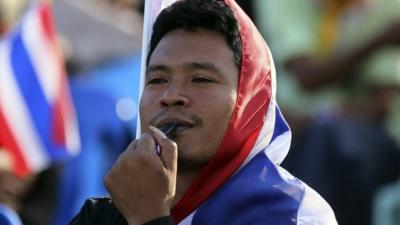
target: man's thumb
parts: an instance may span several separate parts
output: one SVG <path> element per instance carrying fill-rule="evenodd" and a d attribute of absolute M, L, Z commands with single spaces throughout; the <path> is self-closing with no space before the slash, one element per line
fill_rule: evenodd
<path fill-rule="evenodd" d="M 175 142 L 167 137 L 162 131 L 155 127 L 151 126 L 149 127 L 153 132 L 153 137 L 155 138 L 156 142 L 156 148 L 159 148 L 160 152 L 159 151 L 159 155 L 166 169 L 176 171 L 177 167 L 177 154 L 178 154 L 177 150 L 177 146 Z"/>

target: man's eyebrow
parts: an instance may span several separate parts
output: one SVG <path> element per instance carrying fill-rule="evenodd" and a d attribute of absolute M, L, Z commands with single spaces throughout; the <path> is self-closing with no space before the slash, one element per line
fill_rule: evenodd
<path fill-rule="evenodd" d="M 170 72 L 170 68 L 166 67 L 168 66 L 162 65 L 153 65 L 149 66 L 146 70 L 146 77 L 149 73 L 158 71 L 165 72 Z"/>
<path fill-rule="evenodd" d="M 215 64 L 207 62 L 188 62 L 183 65 L 183 68 L 186 70 L 205 70 L 213 72 L 217 74 L 221 74 L 222 73 L 221 71 Z M 152 72 L 162 72 L 169 73 L 173 70 L 171 68 L 165 65 L 161 64 L 155 64 L 157 65 L 152 65 L 147 68 L 146 71 L 146 76 L 150 74 Z"/>
<path fill-rule="evenodd" d="M 215 64 L 206 62 L 193 62 L 185 64 L 184 68 L 189 70 L 198 69 L 203 70 L 207 70 L 213 72 L 217 72 L 215 73 L 221 74 L 221 71 Z"/>

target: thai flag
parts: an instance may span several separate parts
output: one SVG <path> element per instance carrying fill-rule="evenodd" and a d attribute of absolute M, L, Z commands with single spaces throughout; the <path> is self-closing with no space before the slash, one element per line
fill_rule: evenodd
<path fill-rule="evenodd" d="M 249 134 L 246 141 L 240 149 L 234 149 L 245 153 L 243 158 L 232 157 L 226 160 L 226 156 L 230 149 L 220 147 L 219 151 L 192 184 L 181 199 L 171 210 L 171 214 L 178 225 L 206 224 L 210 225 L 231 224 L 254 224 L 258 225 L 271 224 L 304 225 L 337 225 L 334 214 L 328 203 L 316 192 L 306 184 L 293 176 L 284 169 L 280 165 L 288 153 L 291 141 L 291 131 L 282 114 L 276 101 L 276 72 L 272 56 L 265 42 L 250 20 L 233 0 L 225 0 L 226 4 L 231 7 L 238 21 L 241 32 L 243 56 L 241 76 L 248 77 L 239 81 L 238 92 L 253 97 L 248 99 L 252 104 L 254 111 L 266 113 L 260 115 L 249 112 L 247 117 L 243 117 L 245 122 L 255 118 L 263 120 L 262 126 Z M 168 6 L 177 0 L 154 0 L 146 1 L 142 55 L 142 72 L 141 79 L 144 80 L 145 59 L 153 22 L 162 9 Z M 261 99 L 252 91 L 256 89 L 261 90 L 260 85 L 265 88 L 271 88 L 271 98 L 268 104 L 262 105 L 265 99 Z M 220 145 L 226 146 L 233 140 L 228 140 Z M 262 73 L 268 69 L 270 73 L 270 77 Z M 259 110 L 259 106 L 267 107 L 265 111 Z M 245 114 L 243 109 L 240 114 Z M 267 79 L 256 79 L 262 77 Z M 259 82 L 251 82 L 255 80 Z"/>
<path fill-rule="evenodd" d="M 64 65 L 61 55 L 57 46 L 50 3 L 42 2 L 34 5 L 28 9 L 18 25 L 0 41 L 0 148 L 8 152 L 12 160 L 12 169 L 18 176 L 23 176 L 43 170 L 54 162 L 60 160 L 64 160 L 79 153 L 80 145 L 79 135 L 76 117 L 71 99 Z"/>

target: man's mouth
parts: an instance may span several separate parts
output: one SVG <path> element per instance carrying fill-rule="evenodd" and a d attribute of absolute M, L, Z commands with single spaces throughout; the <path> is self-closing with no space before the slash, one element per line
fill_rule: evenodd
<path fill-rule="evenodd" d="M 177 134 L 186 130 L 194 127 L 194 124 L 190 122 L 181 119 L 175 118 L 166 118 L 168 119 L 163 119 L 159 121 L 156 125 L 156 127 L 160 129 L 162 131 L 171 139 L 176 138 Z"/>
<path fill-rule="evenodd" d="M 165 126 L 160 127 L 160 129 L 167 137 L 171 139 L 175 137 L 176 135 L 176 130 L 178 126 L 178 124 L 174 122 L 173 123 L 169 123 L 164 125 Z"/>

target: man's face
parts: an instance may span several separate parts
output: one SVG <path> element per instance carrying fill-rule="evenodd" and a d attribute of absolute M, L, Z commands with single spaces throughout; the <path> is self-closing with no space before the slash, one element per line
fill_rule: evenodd
<path fill-rule="evenodd" d="M 178 158 L 180 170 L 201 168 L 212 158 L 219 146 L 224 136 L 236 102 L 239 71 L 234 61 L 234 54 L 227 44 L 224 37 L 219 33 L 202 29 L 192 32 L 177 29 L 166 34 L 159 43 L 151 56 L 147 70 L 145 85 L 140 104 L 141 126 L 144 132 L 148 131 L 148 126 L 152 125 L 159 128 L 168 123 L 177 122 L 178 126 L 174 140 L 178 146 Z"/>

